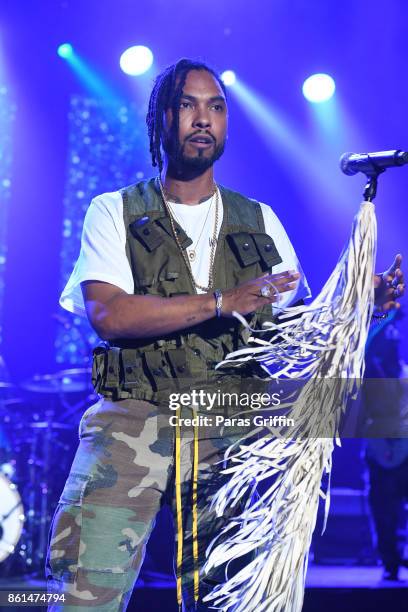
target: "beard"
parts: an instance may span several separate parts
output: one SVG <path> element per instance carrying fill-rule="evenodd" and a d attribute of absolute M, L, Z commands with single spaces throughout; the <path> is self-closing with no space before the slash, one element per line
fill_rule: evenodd
<path fill-rule="evenodd" d="M 196 172 L 200 173 L 205 171 L 213 165 L 223 154 L 225 149 L 226 139 L 219 143 L 215 143 L 210 156 L 204 149 L 198 149 L 194 155 L 188 155 L 185 151 L 186 142 L 181 144 L 178 140 L 169 137 L 163 140 L 163 148 L 169 159 L 171 166 L 181 173 L 187 172 Z"/>

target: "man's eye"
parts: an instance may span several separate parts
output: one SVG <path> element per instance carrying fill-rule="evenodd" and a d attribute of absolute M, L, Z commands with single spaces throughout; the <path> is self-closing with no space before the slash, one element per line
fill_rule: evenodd
<path fill-rule="evenodd" d="M 180 108 L 189 108 L 191 107 L 191 103 L 189 102 L 183 101 L 181 102 L 180 103 Z"/>
<path fill-rule="evenodd" d="M 217 111 L 223 111 L 224 109 L 223 105 L 219 104 L 214 104 L 212 108 Z"/>

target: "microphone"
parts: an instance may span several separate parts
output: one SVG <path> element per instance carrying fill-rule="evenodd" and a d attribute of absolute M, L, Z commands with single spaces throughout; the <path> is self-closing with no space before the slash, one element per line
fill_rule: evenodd
<path fill-rule="evenodd" d="M 340 167 L 343 173 L 349 176 L 362 172 L 368 175 L 378 174 L 390 167 L 401 166 L 408 163 L 408 153 L 400 150 L 385 151 L 361 154 L 353 153 L 344 153 L 340 159 Z"/>

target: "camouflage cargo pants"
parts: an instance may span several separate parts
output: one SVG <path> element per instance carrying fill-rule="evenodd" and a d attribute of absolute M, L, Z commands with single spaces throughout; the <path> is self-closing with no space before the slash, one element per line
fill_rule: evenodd
<path fill-rule="evenodd" d="M 80 444 L 52 523 L 47 568 L 50 591 L 65 593 L 65 604 L 50 606 L 49 611 L 77 612 L 91 609 L 100 612 L 113 612 L 125 610 L 144 558 L 146 543 L 153 528 L 156 515 L 166 498 L 171 499 L 174 507 L 174 454 L 175 430 L 169 424 L 169 415 L 149 402 L 128 399 L 116 402 L 102 400 L 86 411 L 80 423 Z M 200 436 L 199 448 L 198 503 L 198 531 L 199 567 L 202 567 L 206 547 L 220 529 L 225 519 L 218 519 L 209 511 L 209 499 L 221 484 L 220 461 L 232 438 Z M 183 611 L 194 610 L 193 581 L 191 490 L 192 484 L 192 440 L 190 431 L 181 441 L 181 469 L 183 520 Z M 208 610 L 201 598 L 210 590 L 200 577 L 200 602 L 198 610 Z M 221 575 L 208 577 L 218 582 Z"/>

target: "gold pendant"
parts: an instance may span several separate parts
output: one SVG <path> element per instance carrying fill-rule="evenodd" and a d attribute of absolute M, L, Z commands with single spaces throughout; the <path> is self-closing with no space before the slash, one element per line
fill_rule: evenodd
<path fill-rule="evenodd" d="M 193 250 L 189 250 L 188 253 L 189 261 L 192 262 L 196 259 L 196 251 L 192 249 Z"/>

